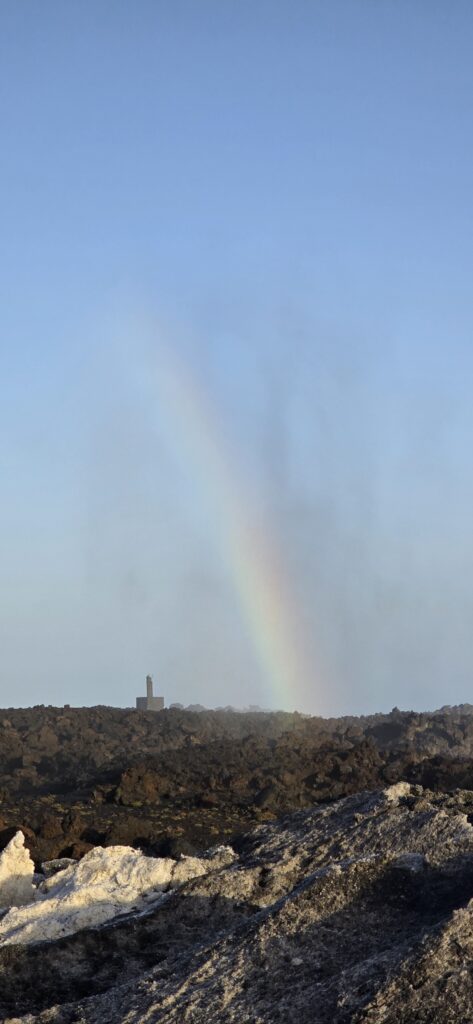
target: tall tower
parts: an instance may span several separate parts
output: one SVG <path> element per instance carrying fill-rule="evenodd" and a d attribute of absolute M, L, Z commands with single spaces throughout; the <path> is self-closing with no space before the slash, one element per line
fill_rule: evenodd
<path fill-rule="evenodd" d="M 146 675 L 146 697 L 136 697 L 136 709 L 144 711 L 159 711 L 164 709 L 164 698 L 161 696 L 153 696 L 153 681 L 151 675 Z"/>

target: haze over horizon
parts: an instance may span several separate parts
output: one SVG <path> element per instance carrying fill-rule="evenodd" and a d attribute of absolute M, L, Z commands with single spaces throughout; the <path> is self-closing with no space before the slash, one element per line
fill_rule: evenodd
<path fill-rule="evenodd" d="M 473 9 L 465 2 L 330 0 L 140 3 L 104 0 L 82 5 L 4 1 L 0 13 L 1 219 L 0 268 L 0 412 L 1 704 L 133 704 L 148 671 L 167 702 L 275 706 L 327 715 L 462 703 L 471 698 L 473 672 L 473 592 L 471 510 L 473 479 L 471 376 L 473 367 L 471 125 Z"/>

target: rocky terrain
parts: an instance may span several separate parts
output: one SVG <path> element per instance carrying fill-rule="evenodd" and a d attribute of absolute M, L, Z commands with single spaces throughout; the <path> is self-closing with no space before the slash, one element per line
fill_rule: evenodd
<path fill-rule="evenodd" d="M 79 858 L 96 845 L 126 844 L 156 856 L 197 853 L 213 844 L 229 842 L 260 823 L 321 802 L 329 802 L 360 791 L 388 786 L 402 779 L 442 792 L 473 788 L 473 709 L 469 705 L 428 714 L 394 711 L 388 715 L 327 720 L 282 713 L 189 712 L 173 709 L 156 714 L 109 708 L 40 708 L 0 710 L 0 850 L 21 827 L 36 863 L 58 857 Z"/>
<path fill-rule="evenodd" d="M 394 710 L 388 715 L 327 720 L 286 713 L 191 712 L 174 708 L 157 714 L 99 707 L 10 709 L 0 712 L 0 924 L 0 1020 L 44 1024 L 215 1022 L 346 1024 L 358 1022 L 470 1022 L 473 1018 L 472 932 L 473 862 L 473 710 L 470 705 L 422 714 Z"/>
<path fill-rule="evenodd" d="M 417 785 L 400 784 L 300 811 L 277 822 L 265 822 L 235 844 L 235 850 L 215 850 L 189 871 L 182 857 L 170 872 L 169 865 L 122 848 L 91 852 L 79 864 L 68 865 L 47 883 L 36 875 L 38 891 L 32 902 L 4 916 L 0 937 L 0 1014 L 10 1024 L 182 1024 L 234 1024 L 306 1024 L 408 1024 L 426 1022 L 465 1024 L 473 1017 L 473 825 L 473 792 L 434 793 Z M 110 920 L 62 935 L 49 929 L 49 941 L 39 941 L 40 929 L 28 930 L 28 921 L 53 921 L 58 907 L 50 902 L 62 891 L 78 905 L 94 903 L 102 915 L 103 858 L 109 857 L 107 906 L 114 901 L 113 886 L 120 891 L 121 905 Z M 143 884 L 147 871 L 150 903 L 143 910 Z M 182 873 L 173 886 L 170 881 L 177 868 Z"/>

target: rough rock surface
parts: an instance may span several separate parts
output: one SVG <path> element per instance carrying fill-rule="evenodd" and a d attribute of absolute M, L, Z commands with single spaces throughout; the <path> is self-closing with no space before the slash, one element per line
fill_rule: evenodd
<path fill-rule="evenodd" d="M 23 832 L 17 832 L 12 838 L 0 855 L 0 908 L 8 907 L 12 905 L 19 906 L 29 902 L 34 898 L 35 892 L 33 885 L 34 864 L 29 852 L 25 847 Z"/>
<path fill-rule="evenodd" d="M 473 828 L 464 809 L 470 807 L 472 794 L 460 791 L 447 797 L 401 783 L 382 791 L 353 795 L 333 804 L 302 811 L 279 822 L 263 824 L 239 842 L 238 861 L 216 865 L 204 875 L 189 880 L 149 912 L 27 949 L 15 945 L 0 949 L 0 1009 L 5 1020 L 42 1024 L 178 1024 L 307 1024 L 409 1024 L 416 1023 L 465 1024 L 473 1019 Z"/>
<path fill-rule="evenodd" d="M 35 897 L 34 902 L 22 907 L 14 905 L 0 921 L 0 945 L 34 943 L 56 939 L 85 928 L 100 925 L 122 913 L 141 910 L 148 900 L 195 877 L 231 862 L 235 858 L 230 848 L 219 848 L 208 858 L 185 857 L 178 860 L 145 857 L 142 853 L 126 847 L 113 847 L 108 849 L 97 848 L 91 851 L 78 863 L 74 863 L 42 881 L 35 895 L 30 881 L 30 901 Z M 12 887 L 12 904 L 18 904 L 16 898 L 17 891 Z M 16 836 L 9 845 L 18 844 Z"/>
<path fill-rule="evenodd" d="M 180 852 L 197 853 L 218 842 L 232 843 L 233 837 L 263 822 L 322 801 L 330 801 L 367 789 L 383 788 L 402 779 L 438 791 L 473 790 L 473 707 L 466 705 L 430 713 L 401 712 L 357 718 L 325 719 L 285 713 L 192 712 L 169 709 L 158 714 L 111 708 L 39 708 L 0 710 L 0 851 L 20 827 L 36 864 L 62 857 L 80 858 L 95 846 L 131 845 L 155 856 L 174 856 Z"/>

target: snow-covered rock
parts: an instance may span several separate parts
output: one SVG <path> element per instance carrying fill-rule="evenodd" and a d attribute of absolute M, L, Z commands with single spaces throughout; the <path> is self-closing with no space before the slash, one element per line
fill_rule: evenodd
<path fill-rule="evenodd" d="M 33 885 L 34 864 L 29 853 L 24 844 L 24 834 L 19 830 L 0 854 L 0 908 L 5 908 L 13 905 L 18 906 L 31 902 L 34 898 L 36 890 Z"/>
<path fill-rule="evenodd" d="M 184 857 L 178 861 L 167 858 L 151 858 L 129 847 L 117 846 L 106 849 L 99 847 L 92 850 L 80 861 L 45 879 L 39 887 L 35 902 L 26 907 L 13 906 L 0 922 L 0 945 L 16 943 L 24 944 L 60 938 L 84 928 L 102 924 L 121 914 L 142 909 L 152 899 L 157 900 L 164 891 L 230 863 L 235 858 L 230 848 L 219 848 L 208 858 Z"/>

